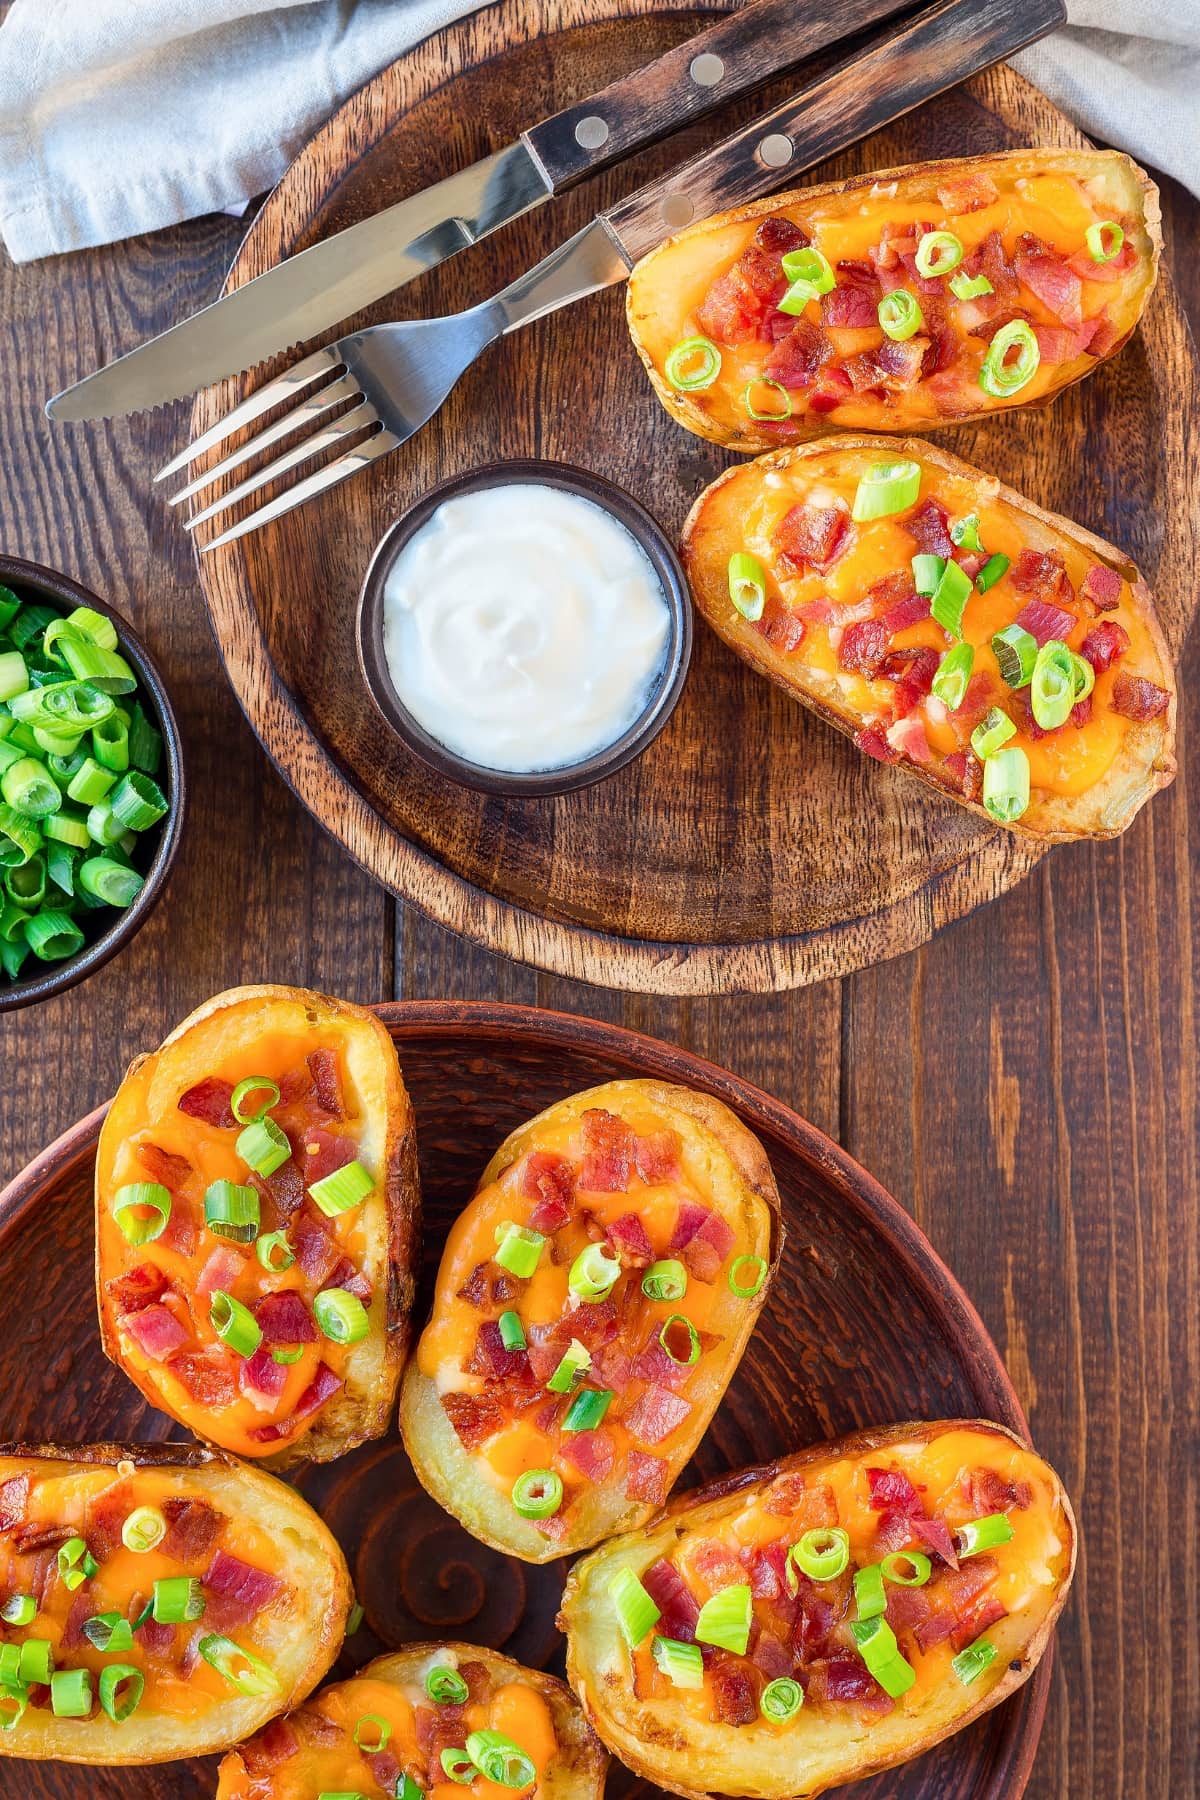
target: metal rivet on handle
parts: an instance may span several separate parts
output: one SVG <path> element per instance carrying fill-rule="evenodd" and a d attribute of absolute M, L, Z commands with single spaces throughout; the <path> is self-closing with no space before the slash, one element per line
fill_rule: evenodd
<path fill-rule="evenodd" d="M 724 76 L 725 66 L 721 58 L 713 53 L 702 53 L 694 58 L 690 65 L 689 72 L 691 79 L 696 85 L 706 88 L 715 86 Z"/>
<path fill-rule="evenodd" d="M 604 145 L 610 134 L 610 129 L 605 120 L 597 115 L 589 115 L 580 120 L 576 126 L 574 136 L 580 147 L 589 151 L 597 150 Z"/>
<path fill-rule="evenodd" d="M 678 230 L 689 224 L 694 216 L 695 209 L 693 201 L 684 193 L 667 193 L 661 204 L 661 216 L 664 225 L 672 230 Z"/>
<path fill-rule="evenodd" d="M 769 168 L 782 168 L 791 160 L 794 153 L 794 146 L 789 138 L 782 134 L 771 134 L 762 140 L 757 147 L 757 154 L 762 163 Z"/>

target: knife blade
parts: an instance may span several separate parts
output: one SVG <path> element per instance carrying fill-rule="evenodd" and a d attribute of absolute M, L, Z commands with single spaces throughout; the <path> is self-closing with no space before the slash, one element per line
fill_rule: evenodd
<path fill-rule="evenodd" d="M 167 403 L 316 336 L 601 168 L 758 88 L 819 50 L 900 11 L 913 0 L 844 0 L 830 10 L 819 0 L 751 0 L 745 5 L 638 70 L 522 133 L 514 144 L 286 260 L 51 398 L 44 409 L 54 421 L 75 421 L 125 414 Z"/>

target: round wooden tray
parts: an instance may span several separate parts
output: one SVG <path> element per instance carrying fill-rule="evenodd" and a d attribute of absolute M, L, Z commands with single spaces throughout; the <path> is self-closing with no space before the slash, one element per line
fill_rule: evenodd
<path fill-rule="evenodd" d="M 612 1078 L 650 1076 L 707 1089 L 731 1105 L 764 1142 L 783 1196 L 788 1239 L 779 1281 L 727 1395 L 681 1486 L 865 1425 L 915 1418 L 985 1415 L 1026 1433 L 1024 1415 L 996 1350 L 965 1294 L 907 1214 L 875 1180 L 818 1130 L 763 1092 L 677 1048 L 595 1021 L 504 1005 L 403 1001 L 378 1008 L 396 1044 L 416 1110 L 425 1214 L 423 1282 L 417 1306 L 423 1318 L 444 1239 L 496 1144 L 518 1123 L 570 1092 Z M 555 1616 L 567 1563 L 531 1567 L 483 1547 L 438 1508 L 417 1483 L 393 1430 L 387 1439 L 304 1475 L 298 1484 L 335 1530 L 347 1554 L 367 1622 L 345 1649 L 335 1672 L 344 1675 L 385 1648 L 442 1634 L 490 1645 L 534 1665 L 562 1667 Z M 0 1317 L 21 1321 L 0 1352 L 0 1437 L 7 1440 L 168 1439 L 179 1429 L 151 1408 L 99 1349 L 93 1288 L 92 1180 L 101 1108 L 59 1138 L 0 1195 Z M 1028 1780 L 1049 1692 L 1049 1656 L 1019 1695 L 912 1765 L 853 1789 L 864 1800 L 1018 1800 Z M 97 1770 L 88 1776 L 89 1800 L 200 1800 L 213 1792 L 213 1763 L 198 1761 L 155 1768 Z M 0 1762 L 0 1793 L 24 1800 L 76 1800 L 80 1777 L 65 1766 Z M 645 1786 L 614 1765 L 609 1791 L 618 1800 Z"/>
<path fill-rule="evenodd" d="M 439 921 L 489 947 L 556 972 L 606 985 L 676 994 L 786 988 L 844 973 L 915 946 L 945 922 L 1008 890 L 1043 853 L 858 754 L 848 742 L 756 677 L 701 626 L 685 697 L 668 729 L 644 757 L 601 786 L 554 800 L 507 802 L 466 792 L 421 766 L 377 719 L 356 667 L 354 621 L 358 589 L 374 546 L 398 513 L 435 482 L 494 458 L 545 455 L 582 464 L 629 487 L 671 531 L 729 456 L 677 428 L 655 401 L 623 325 L 623 291 L 609 291 L 511 336 L 470 370 L 439 415 L 404 449 L 257 534 L 200 559 L 201 579 L 227 670 L 255 732 L 303 803 L 364 866 Z M 524 127 L 696 30 L 702 15 L 653 0 L 513 0 L 439 32 L 360 91 L 301 154 L 253 226 L 228 279 L 231 286 L 509 141 Z M 1199 545 L 1184 436 L 1198 388 L 1185 320 L 1164 273 L 1142 329 L 1120 357 L 1045 410 L 947 432 L 948 446 L 1054 510 L 1074 516 L 1131 552 L 1158 591 L 1166 637 L 1177 653 L 1195 602 Z M 1002 67 L 882 132 L 812 175 L 818 181 L 925 158 L 1033 144 L 1081 145 L 1081 134 L 1035 89 Z M 354 322 L 453 311 L 487 296 L 582 224 L 591 212 L 701 144 L 694 132 L 520 221 Z M 265 370 L 200 394 L 192 422 L 198 433 L 265 378 Z"/>

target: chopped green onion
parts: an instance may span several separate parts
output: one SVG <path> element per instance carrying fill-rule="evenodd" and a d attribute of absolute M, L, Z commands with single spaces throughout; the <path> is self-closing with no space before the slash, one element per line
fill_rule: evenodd
<path fill-rule="evenodd" d="M 35 724 L 32 728 L 37 749 L 44 753 L 52 777 L 61 788 L 64 784 L 60 778 L 62 765 L 76 755 L 82 734 L 53 730 Z"/>
<path fill-rule="evenodd" d="M 295 1255 L 282 1229 L 259 1237 L 256 1243 L 256 1255 L 260 1265 L 272 1273 L 283 1273 L 295 1263 Z"/>
<path fill-rule="evenodd" d="M 9 633 L 18 649 L 24 650 L 34 637 L 41 635 L 59 616 L 54 610 L 39 604 L 27 605 L 9 625 Z"/>
<path fill-rule="evenodd" d="M 650 1264 L 642 1278 L 642 1292 L 648 1298 L 658 1301 L 676 1301 L 683 1298 L 688 1286 L 687 1272 L 682 1262 L 675 1259 L 663 1259 Z"/>
<path fill-rule="evenodd" d="M 402 1772 L 395 1789 L 395 1800 L 426 1800 L 426 1796 L 407 1772 Z M 318 1800 L 322 1800 L 322 1796 L 318 1796 Z"/>
<path fill-rule="evenodd" d="M 354 1160 L 308 1187 L 308 1193 L 327 1217 L 336 1217 L 358 1205 L 375 1190 L 375 1182 L 361 1161 Z M 276 1132 L 278 1128 L 271 1119 L 263 1119 L 247 1130 L 260 1130 L 267 1126 Z"/>
<path fill-rule="evenodd" d="M 859 523 L 898 513 L 913 505 L 919 497 L 921 478 L 920 464 L 910 460 L 882 461 L 870 466 L 859 480 L 852 509 L 852 518 Z"/>
<path fill-rule="evenodd" d="M 728 1272 L 727 1281 L 731 1292 L 739 1299 L 753 1299 L 761 1291 L 767 1276 L 768 1266 L 764 1258 L 756 1255 L 744 1254 L 735 1258 Z"/>
<path fill-rule="evenodd" d="M 361 1299 L 344 1288 L 332 1287 L 319 1292 L 313 1302 L 313 1310 L 318 1325 L 326 1339 L 339 1344 L 354 1344 L 366 1338 L 370 1329 L 369 1317 Z"/>
<path fill-rule="evenodd" d="M 994 397 L 1003 398 L 1011 397 L 1031 380 L 1040 365 L 1040 350 L 1037 338 L 1031 326 L 1024 320 L 1016 319 L 1001 328 L 993 338 L 979 371 L 978 382 L 985 392 Z M 1017 352 L 1016 359 L 1010 363 L 1005 359 L 1014 348 Z"/>
<path fill-rule="evenodd" d="M 886 336 L 893 341 L 904 341 L 910 338 L 920 329 L 924 322 L 922 310 L 916 297 L 905 289 L 896 289 L 883 296 L 877 307 L 878 321 Z"/>
<path fill-rule="evenodd" d="M 952 635 L 961 639 L 963 616 L 967 600 L 973 591 L 972 582 L 960 565 L 952 560 L 946 562 L 930 602 L 931 616 Z"/>
<path fill-rule="evenodd" d="M 1092 664 L 1085 658 L 1072 651 L 1071 655 L 1074 680 L 1074 690 L 1076 703 L 1088 697 L 1095 687 L 1095 670 Z"/>
<path fill-rule="evenodd" d="M 32 1623 L 37 1611 L 37 1602 L 31 1594 L 15 1594 L 6 1599 L 0 1609 L 0 1617 L 5 1623 L 19 1627 L 23 1627 Z"/>
<path fill-rule="evenodd" d="M 919 595 L 931 597 L 936 591 L 945 566 L 945 559 L 930 553 L 921 553 L 910 559 L 915 590 Z"/>
<path fill-rule="evenodd" d="M 280 1346 L 276 1345 L 271 1348 L 272 1360 L 279 1365 L 290 1366 L 299 1362 L 303 1355 L 303 1346 Z"/>
<path fill-rule="evenodd" d="M 956 1533 L 959 1559 L 962 1560 L 983 1552 L 998 1548 L 1010 1542 L 1014 1535 L 1013 1526 L 1005 1513 L 995 1513 L 970 1522 L 960 1527 Z"/>
<path fill-rule="evenodd" d="M 997 583 L 1007 571 L 1010 566 L 1010 559 L 1002 553 L 995 553 L 988 559 L 975 578 L 975 585 L 978 592 L 985 592 Z"/>
<path fill-rule="evenodd" d="M 66 787 L 68 797 L 82 804 L 89 806 L 106 797 L 118 779 L 114 772 L 104 768 L 91 757 L 86 756 Z"/>
<path fill-rule="evenodd" d="M 3 879 L 4 888 L 12 902 L 21 908 L 28 909 L 41 905 L 46 895 L 46 864 L 43 855 L 37 854 L 25 863 L 6 870 Z"/>
<path fill-rule="evenodd" d="M 145 1676 L 136 1666 L 124 1664 L 113 1664 L 102 1670 L 99 1677 L 98 1690 L 101 1708 L 116 1724 L 124 1723 L 137 1709 L 144 1694 Z"/>
<path fill-rule="evenodd" d="M 793 410 L 791 395 L 782 383 L 772 378 L 761 376 L 750 379 L 741 395 L 741 402 L 749 417 L 757 421 L 771 421 L 780 422 L 789 418 Z M 783 411 L 760 409 L 755 402 L 755 389 L 769 389 L 782 396 Z"/>
<path fill-rule="evenodd" d="M 45 1639 L 29 1638 L 20 1645 L 18 1675 L 20 1681 L 26 1685 L 49 1685 L 54 1667 L 53 1646 Z"/>
<path fill-rule="evenodd" d="M 29 818 L 40 819 L 59 810 L 62 803 L 61 793 L 44 763 L 34 758 L 26 756 L 11 764 L 0 776 L 0 793 L 6 803 Z"/>
<path fill-rule="evenodd" d="M 765 607 L 766 575 L 760 560 L 748 552 L 740 551 L 730 555 L 728 567 L 728 593 L 735 610 L 751 623 L 761 618 Z"/>
<path fill-rule="evenodd" d="M 199 1577 L 167 1577 L 154 1580 L 152 1601 L 152 1615 L 155 1622 L 171 1624 L 194 1621 L 203 1615 L 206 1605 Z"/>
<path fill-rule="evenodd" d="M 469 1699 L 469 1686 L 456 1669 L 446 1665 L 435 1665 L 427 1673 L 424 1684 L 426 1693 L 435 1704 L 462 1705 Z"/>
<path fill-rule="evenodd" d="M 109 769 L 122 773 L 129 767 L 129 739 L 128 728 L 124 721 L 115 713 L 100 722 L 92 728 L 93 753 L 96 760 Z"/>
<path fill-rule="evenodd" d="M 826 257 L 813 246 L 807 246 L 785 254 L 782 259 L 782 271 L 790 285 L 778 304 L 778 310 L 791 315 L 801 314 L 808 303 L 833 290 L 836 284 L 835 274 Z"/>
<path fill-rule="evenodd" d="M 128 906 L 142 889 L 145 879 L 135 871 L 109 857 L 90 857 L 81 866 L 79 872 L 79 885 L 83 893 L 105 904 L 123 908 Z"/>
<path fill-rule="evenodd" d="M 249 1697 L 258 1697 L 279 1692 L 280 1684 L 273 1670 L 261 1659 L 223 1635 L 213 1633 L 202 1638 L 198 1646 L 199 1655 L 228 1680 L 239 1693 Z"/>
<path fill-rule="evenodd" d="M 61 911 L 45 910 L 26 919 L 24 935 L 35 956 L 44 961 L 61 961 L 76 954 L 85 941 L 83 932 L 69 915 Z"/>
<path fill-rule="evenodd" d="M 568 1278 L 568 1289 L 571 1294 L 582 1300 L 601 1300 L 608 1297 L 621 1273 L 620 1259 L 610 1257 L 601 1243 L 589 1242 L 572 1263 Z"/>
<path fill-rule="evenodd" d="M 600 1425 L 613 1398 L 613 1390 L 586 1389 L 578 1392 L 573 1398 L 562 1423 L 562 1432 L 577 1432 L 594 1429 Z"/>
<path fill-rule="evenodd" d="M 360 1602 L 356 1599 L 348 1616 L 346 1628 L 346 1636 L 348 1637 L 356 1634 L 361 1627 L 365 1614 L 364 1609 Z"/>
<path fill-rule="evenodd" d="M 951 276 L 949 283 L 950 291 L 957 299 L 967 301 L 994 292 L 993 285 L 985 275 L 970 276 L 962 269 Z"/>
<path fill-rule="evenodd" d="M 659 1609 L 637 1575 L 628 1567 L 620 1567 L 608 1583 L 608 1591 L 623 1634 L 630 1648 L 637 1648 L 661 1617 Z"/>
<path fill-rule="evenodd" d="M 275 1082 L 264 1076 L 251 1076 L 239 1081 L 235 1086 L 230 1098 L 230 1108 L 236 1121 L 243 1126 L 257 1122 L 281 1099 L 281 1090 Z M 247 1106 L 251 1096 L 260 1096 Z"/>
<path fill-rule="evenodd" d="M 7 1686 L 16 1685 L 21 1682 L 20 1669 L 21 1645 L 14 1643 L 0 1644 L 0 1684 Z"/>
<path fill-rule="evenodd" d="M 658 1341 L 664 1353 L 672 1363 L 682 1367 L 693 1367 L 699 1361 L 701 1354 L 700 1336 L 693 1322 L 685 1315 L 676 1313 L 669 1316 L 664 1322 L 658 1334 Z M 670 1340 L 673 1335 L 678 1343 L 681 1332 L 686 1340 L 686 1351 L 681 1355 L 672 1346 Z"/>
<path fill-rule="evenodd" d="M 70 735 L 77 741 L 80 735 L 110 717 L 114 711 L 114 701 L 86 681 L 56 680 L 38 683 L 15 697 L 8 704 L 13 717 L 33 729 L 43 729 L 64 737 Z M 33 669 L 32 674 L 36 682 L 37 671 Z"/>
<path fill-rule="evenodd" d="M 145 1505 L 135 1508 L 126 1518 L 122 1527 L 122 1542 L 126 1548 L 136 1553 L 144 1553 L 154 1549 L 166 1534 L 167 1526 L 163 1513 L 156 1507 Z"/>
<path fill-rule="evenodd" d="M 127 1652 L 133 1648 L 133 1624 L 118 1610 L 92 1616 L 83 1622 L 82 1630 L 89 1642 L 101 1653 L 115 1653 Z"/>
<path fill-rule="evenodd" d="M 64 810 L 46 819 L 43 828 L 46 838 L 80 851 L 90 848 L 92 842 L 85 818 Z"/>
<path fill-rule="evenodd" d="M 1092 260 L 1097 263 L 1104 263 L 1112 260 L 1120 253 L 1126 237 L 1123 228 L 1114 221 L 1099 221 L 1090 225 L 1085 232 L 1085 242 Z"/>
<path fill-rule="evenodd" d="M 235 1145 L 237 1155 L 258 1175 L 265 1177 L 279 1169 L 291 1156 L 291 1146 L 287 1136 L 274 1120 L 264 1117 L 247 1126 L 240 1132 Z M 316 1198 L 316 1189 L 324 1184 L 318 1182 L 308 1190 Z M 345 1173 L 340 1169 L 337 1174 Z"/>
<path fill-rule="evenodd" d="M 36 852 L 42 841 L 42 834 L 38 827 L 11 807 L 6 804 L 0 806 L 0 836 L 20 854 L 16 860 L 23 861 Z M 6 863 L 15 859 L 5 858 Z"/>
<path fill-rule="evenodd" d="M 520 1790 L 529 1787 L 537 1778 L 537 1769 L 531 1757 L 515 1741 L 498 1731 L 485 1729 L 472 1732 L 466 1740 L 466 1751 L 485 1778 L 495 1784 L 509 1789 Z"/>
<path fill-rule="evenodd" d="M 224 1290 L 216 1289 L 210 1294 L 209 1309 L 210 1322 L 218 1337 L 243 1358 L 250 1358 L 258 1348 L 262 1338 L 261 1329 L 249 1309 Z"/>
<path fill-rule="evenodd" d="M 701 1608 L 695 1627 L 696 1642 L 713 1645 L 740 1656 L 746 1654 L 752 1617 L 752 1599 L 749 1583 L 740 1583 L 723 1588 L 709 1598 Z"/>
<path fill-rule="evenodd" d="M 1070 650 L 1063 641 L 1050 639 L 1038 651 L 1031 680 L 1030 699 L 1034 720 L 1044 730 L 1051 730 L 1065 722 L 1075 701 L 1075 679 Z"/>
<path fill-rule="evenodd" d="M 19 747 L 15 746 L 4 740 L 0 740 L 0 773 L 22 759 L 22 753 Z"/>
<path fill-rule="evenodd" d="M 959 642 L 944 654 L 932 679 L 931 692 L 949 711 L 955 711 L 963 704 L 973 668 L 975 648 L 967 642 Z"/>
<path fill-rule="evenodd" d="M 955 1676 L 961 1684 L 968 1685 L 987 1669 L 997 1655 L 996 1647 L 985 1638 L 981 1638 L 951 1659 L 951 1668 Z"/>
<path fill-rule="evenodd" d="M 473 1781 L 477 1771 L 474 1764 L 464 1749 L 452 1748 L 444 1748 L 439 1755 L 443 1772 L 450 1780 L 460 1785 L 468 1785 Z"/>
<path fill-rule="evenodd" d="M 862 1567 L 855 1571 L 853 1582 L 857 1617 L 860 1621 L 867 1621 L 882 1614 L 887 1606 L 881 1565 L 875 1564 Z"/>
<path fill-rule="evenodd" d="M 899 1698 L 914 1685 L 916 1678 L 915 1670 L 900 1653 L 894 1632 L 883 1616 L 864 1621 L 851 1622 L 850 1630 L 860 1654 L 870 1673 L 892 1699 Z"/>
<path fill-rule="evenodd" d="M 165 816 L 169 810 L 169 804 L 158 785 L 148 776 L 134 769 L 124 775 L 112 795 L 111 803 L 114 816 L 120 821 L 126 830 L 145 831 Z"/>
<path fill-rule="evenodd" d="M 983 549 L 979 534 L 980 522 L 978 513 L 973 512 L 953 522 L 950 527 L 950 537 L 953 544 L 970 552 L 981 553 Z"/>
<path fill-rule="evenodd" d="M 103 847 L 110 848 L 119 843 L 124 833 L 125 828 L 112 811 L 111 800 L 105 799 L 94 804 L 89 810 L 87 817 L 87 829 L 94 842 Z"/>
<path fill-rule="evenodd" d="M 62 652 L 71 673 L 77 681 L 87 683 L 107 695 L 124 695 L 134 691 L 138 680 L 126 659 L 115 651 L 105 649 L 88 639 L 68 634 L 61 638 Z"/>
<path fill-rule="evenodd" d="M 804 1691 L 798 1682 L 789 1677 L 780 1677 L 769 1682 L 762 1692 L 759 1703 L 761 1715 L 772 1723 L 784 1723 L 791 1719 L 801 1708 L 804 1702 Z"/>
<path fill-rule="evenodd" d="M 75 892 L 76 870 L 79 859 L 79 849 L 65 844 L 51 842 L 46 845 L 46 862 L 49 879 L 67 896 L 73 896 Z M 55 822 L 61 821 L 62 815 L 57 815 Z"/>
<path fill-rule="evenodd" d="M 993 707 L 971 733 L 971 746 L 977 756 L 985 761 L 997 753 L 1006 742 L 1016 735 L 1017 728 L 1010 716 L 1001 709 Z"/>
<path fill-rule="evenodd" d="M 392 1725 L 381 1716 L 367 1713 L 356 1722 L 353 1733 L 353 1740 L 356 1747 L 369 1757 L 375 1755 L 386 1749 L 392 1735 Z"/>
<path fill-rule="evenodd" d="M 161 762 L 162 736 L 150 720 L 139 701 L 135 701 L 132 708 L 132 717 L 129 729 L 129 754 L 132 765 L 149 775 L 156 775 Z"/>
<path fill-rule="evenodd" d="M 21 601 L 15 592 L 8 586 L 0 585 L 0 631 L 10 626 L 21 610 Z"/>
<path fill-rule="evenodd" d="M 510 1309 L 499 1316 L 498 1325 L 502 1346 L 508 1352 L 518 1352 L 527 1348 L 526 1336 L 519 1315 Z"/>
<path fill-rule="evenodd" d="M 845 1571 L 849 1562 L 850 1542 L 848 1534 L 842 1527 L 809 1529 L 789 1550 L 789 1559 L 812 1581 L 825 1581 L 835 1579 Z"/>
<path fill-rule="evenodd" d="M 948 274 L 961 263 L 964 252 L 963 244 L 959 238 L 949 231 L 942 230 L 923 233 L 917 247 L 914 260 L 917 272 L 924 280 Z"/>
<path fill-rule="evenodd" d="M 221 1179 L 210 1184 L 206 1190 L 204 1200 L 205 1227 L 213 1234 L 239 1244 L 248 1244 L 254 1241 L 260 1225 L 260 1204 L 258 1192 L 253 1188 Z"/>
<path fill-rule="evenodd" d="M 152 1241 L 161 1235 L 171 1216 L 172 1200 L 170 1191 L 159 1183 L 141 1182 L 121 1186 L 114 1196 L 112 1207 L 113 1216 L 127 1242 L 136 1246 Z"/>
<path fill-rule="evenodd" d="M 13 1683 L 1 1683 L 0 1688 L 0 1730 L 10 1731 L 20 1722 L 28 1705 L 28 1693 L 24 1687 Z"/>
<path fill-rule="evenodd" d="M 542 1234 L 510 1221 L 504 1221 L 495 1231 L 496 1250 L 493 1261 L 519 1279 L 529 1280 L 536 1271 L 546 1239 Z"/>
<path fill-rule="evenodd" d="M 55 1670 L 50 1679 L 52 1713 L 57 1717 L 84 1718 L 90 1714 L 93 1702 L 92 1678 L 90 1670 L 83 1668 Z"/>
<path fill-rule="evenodd" d="M 984 763 L 982 802 L 989 815 L 1001 823 L 1011 823 L 1020 818 L 1028 808 L 1030 793 L 1030 765 L 1025 751 L 1018 746 L 996 751 Z"/>
<path fill-rule="evenodd" d="M 546 1384 L 547 1391 L 566 1394 L 570 1392 L 578 1379 L 591 1368 L 591 1356 L 589 1350 L 577 1339 L 573 1338 L 558 1365 Z"/>
<path fill-rule="evenodd" d="M 884 1579 L 891 1584 L 904 1587 L 919 1587 L 928 1582 L 931 1572 L 931 1562 L 927 1556 L 917 1551 L 904 1551 L 886 1554 L 880 1565 Z"/>
<path fill-rule="evenodd" d="M 703 1656 L 699 1645 L 657 1635 L 651 1645 L 653 1660 L 660 1671 L 678 1688 L 690 1690 L 702 1690 L 704 1675 Z"/>
<path fill-rule="evenodd" d="M 709 338 L 698 335 L 677 342 L 666 357 L 664 368 L 668 382 L 679 392 L 702 391 L 712 385 L 719 375 L 722 364 L 721 352 Z"/>
<path fill-rule="evenodd" d="M 1031 679 L 1038 652 L 1038 644 L 1033 635 L 1020 625 L 1013 623 L 994 634 L 991 643 L 1003 679 L 1010 688 L 1017 689 L 1026 686 Z"/>
<path fill-rule="evenodd" d="M 523 1472 L 512 1485 L 511 1496 L 514 1509 L 522 1518 L 539 1519 L 553 1516 L 561 1506 L 564 1490 L 562 1480 L 556 1472 L 548 1469 L 536 1469 Z"/>
<path fill-rule="evenodd" d="M 88 638 L 102 648 L 111 651 L 118 647 L 118 634 L 111 619 L 94 608 L 88 607 L 78 607 L 61 622 L 76 634 Z"/>
<path fill-rule="evenodd" d="M 28 671 L 24 659 L 19 651 L 13 650 L 0 654 L 0 702 L 6 703 L 20 693 L 27 691 L 29 684 Z"/>

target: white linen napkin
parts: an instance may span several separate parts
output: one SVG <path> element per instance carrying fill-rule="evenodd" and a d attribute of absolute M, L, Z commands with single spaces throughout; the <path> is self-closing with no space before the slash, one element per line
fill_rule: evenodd
<path fill-rule="evenodd" d="M 299 149 L 344 98 L 388 62 L 448 21 L 474 9 L 477 0 L 14 0 L 0 30 L 0 233 L 14 262 L 116 240 L 214 210 L 238 209 L 275 182 Z M 1174 175 L 1200 195 L 1200 0 L 1070 0 L 1071 25 L 1016 58 L 1016 65 L 1092 135 Z"/>

